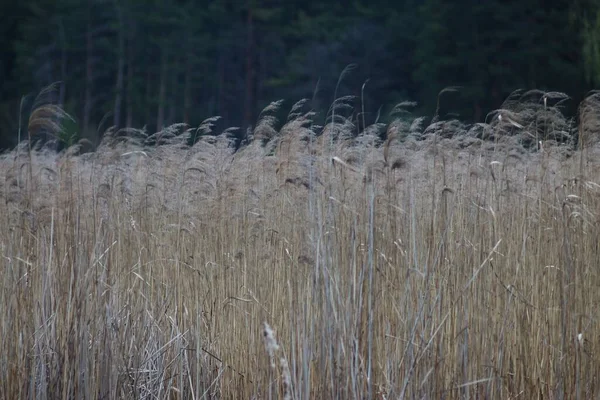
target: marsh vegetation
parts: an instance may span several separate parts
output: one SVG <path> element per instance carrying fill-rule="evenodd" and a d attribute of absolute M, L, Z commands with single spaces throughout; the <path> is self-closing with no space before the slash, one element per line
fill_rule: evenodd
<path fill-rule="evenodd" d="M 390 123 L 366 125 L 344 113 L 343 98 L 331 106 L 325 126 L 316 126 L 308 101 L 289 107 L 286 118 L 275 118 L 285 105 L 278 101 L 263 111 L 256 126 L 240 148 L 235 147 L 229 132 L 212 132 L 213 119 L 196 128 L 174 124 L 153 135 L 137 130 L 107 131 L 95 152 L 81 152 L 77 145 L 57 153 L 35 142 L 35 130 L 59 128 L 53 109 L 32 114 L 30 139 L 2 156 L 0 296 L 0 398 L 274 398 L 295 399 L 324 398 L 503 398 L 594 398 L 600 391 L 599 335 L 600 149 L 598 142 L 598 95 L 592 93 L 581 105 L 576 120 L 567 119 L 559 110 L 564 94 L 536 92 L 515 93 L 483 123 L 465 127 L 460 121 L 413 119 L 401 104 Z"/>

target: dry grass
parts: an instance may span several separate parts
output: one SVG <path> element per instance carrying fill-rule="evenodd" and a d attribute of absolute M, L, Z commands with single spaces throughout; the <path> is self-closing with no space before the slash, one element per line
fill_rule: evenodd
<path fill-rule="evenodd" d="M 600 299 L 600 148 L 593 139 L 594 128 L 574 127 L 547 100 L 527 107 L 523 97 L 513 97 L 485 123 L 470 128 L 444 121 L 422 128 L 422 120 L 370 126 L 356 136 L 356 125 L 336 114 L 325 128 L 315 127 L 297 104 L 281 129 L 269 112 L 281 104 L 273 102 L 248 145 L 235 153 L 226 135 L 204 136 L 191 148 L 183 143 L 198 132 L 176 125 L 148 138 L 144 132 L 109 132 L 95 154 L 78 155 L 73 150 L 58 154 L 25 145 L 0 158 L 3 173 L 0 236 L 1 245 L 0 398 L 282 398 L 286 399 L 333 398 L 503 398 L 596 398 L 600 392 L 600 345 L 598 311 Z M 582 123 L 597 124 L 594 97 L 582 107 Z M 576 143 L 577 131 L 586 133 L 585 142 Z M 376 133 L 388 131 L 388 137 L 381 141 Z"/>

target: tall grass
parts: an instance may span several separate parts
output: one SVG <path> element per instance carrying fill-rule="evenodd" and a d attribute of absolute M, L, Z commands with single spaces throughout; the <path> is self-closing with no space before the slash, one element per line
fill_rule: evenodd
<path fill-rule="evenodd" d="M 3 172 L 0 235 L 1 250 L 0 398 L 185 398 L 304 399 L 323 398 L 504 398 L 596 398 L 600 392 L 599 332 L 600 152 L 593 127 L 598 123 L 595 94 L 582 107 L 578 125 L 564 117 L 552 99 L 563 100 L 562 94 L 515 93 L 502 108 L 491 113 L 486 123 L 466 127 L 456 121 L 436 121 L 423 128 L 423 119 L 399 119 L 391 123 L 363 126 L 337 112 L 323 128 L 312 123 L 313 112 L 300 112 L 307 102 L 296 104 L 281 127 L 271 112 L 282 105 L 276 101 L 265 112 L 247 144 L 236 152 L 227 131 L 217 136 L 197 134 L 211 129 L 214 118 L 195 131 L 177 124 L 151 136 L 142 131 L 108 132 L 95 153 L 79 154 L 75 148 L 58 154 L 27 142 L 0 159 Z M 34 126 L 55 126 L 35 120 Z"/>

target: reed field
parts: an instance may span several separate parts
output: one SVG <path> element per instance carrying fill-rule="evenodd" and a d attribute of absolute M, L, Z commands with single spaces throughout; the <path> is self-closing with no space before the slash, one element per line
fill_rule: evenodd
<path fill-rule="evenodd" d="M 563 93 L 517 92 L 480 124 L 466 125 L 454 120 L 432 121 L 410 117 L 404 104 L 397 105 L 393 122 L 365 125 L 361 117 L 347 118 L 348 98 L 337 99 L 329 110 L 325 126 L 317 126 L 307 102 L 270 104 L 262 113 L 252 133 L 238 150 L 233 146 L 230 130 L 214 132 L 215 118 L 195 128 L 175 124 L 153 135 L 138 130 L 108 131 L 94 152 L 80 152 L 78 145 L 58 153 L 34 141 L 37 131 L 59 129 L 60 109 L 44 104 L 32 113 L 20 147 L 1 155 L 0 248 L 0 399 L 591 399 L 600 397 L 600 97 L 592 92 L 571 120 L 561 112 Z"/>

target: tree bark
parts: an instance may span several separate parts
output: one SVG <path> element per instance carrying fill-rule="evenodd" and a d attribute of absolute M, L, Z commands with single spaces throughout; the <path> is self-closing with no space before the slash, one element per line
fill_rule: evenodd
<path fill-rule="evenodd" d="M 255 85 L 255 57 L 254 28 L 253 13 L 251 1 L 248 1 L 247 20 L 247 35 L 246 58 L 246 87 L 245 106 L 244 129 L 252 126 L 254 118 L 255 99 L 254 95 Z"/>
<path fill-rule="evenodd" d="M 67 50 L 66 37 L 62 20 L 60 20 L 59 25 L 61 45 L 61 83 L 59 93 L 59 103 L 62 108 L 65 104 L 66 94 L 66 90 L 67 68 Z"/>
<path fill-rule="evenodd" d="M 130 32 L 128 36 L 127 51 L 127 85 L 126 108 L 126 127 L 133 127 L 133 68 L 134 70 L 133 61 L 133 36 Z"/>
<path fill-rule="evenodd" d="M 480 122 L 483 116 L 483 113 L 481 105 L 479 101 L 475 101 L 474 104 L 473 109 L 474 117 L 474 121 L 479 122 Z"/>
<path fill-rule="evenodd" d="M 159 93 L 158 106 L 156 130 L 159 131 L 163 129 L 164 125 L 165 104 L 167 71 L 167 51 L 164 47 L 161 51 L 161 65 L 159 85 Z"/>
<path fill-rule="evenodd" d="M 169 68 L 169 74 L 167 78 L 167 86 L 165 96 L 165 106 L 167 110 L 166 114 L 166 118 L 164 122 L 165 125 L 169 125 L 173 123 L 176 118 L 176 114 L 180 106 L 179 100 L 179 96 L 177 96 L 177 84 L 179 80 L 180 74 L 180 62 L 181 62 L 179 57 L 175 57 L 171 68 Z"/>
<path fill-rule="evenodd" d="M 191 101 L 191 74 L 192 68 L 191 55 L 188 54 L 186 57 L 185 64 L 184 96 L 184 123 L 189 125 L 190 121 Z"/>
<path fill-rule="evenodd" d="M 254 104 L 261 104 L 261 101 L 264 97 L 264 83 L 266 78 L 265 69 L 266 66 L 265 61 L 265 51 L 262 46 L 258 46 L 256 53 L 256 69 L 254 85 L 255 85 L 254 92 Z"/>
<path fill-rule="evenodd" d="M 143 116 L 144 120 L 142 124 L 143 125 L 149 124 L 151 120 L 152 115 L 154 115 L 153 108 L 150 107 L 154 105 L 152 99 L 154 92 L 153 84 L 154 80 L 154 76 L 152 69 L 147 67 L 149 60 L 147 59 L 151 57 L 147 57 L 146 64 L 145 69 L 146 67 L 145 93 L 144 91 L 145 99 L 144 103 Z"/>
<path fill-rule="evenodd" d="M 115 4 L 118 21 L 118 60 L 117 65 L 116 88 L 114 109 L 113 116 L 113 125 L 117 128 L 119 127 L 121 120 L 121 114 L 124 80 L 125 53 L 124 49 L 125 45 L 125 41 L 123 17 L 121 6 L 116 2 Z"/>
<path fill-rule="evenodd" d="M 86 73 L 83 118 L 83 131 L 85 135 L 89 133 L 92 105 L 93 64 L 92 55 L 93 57 L 93 46 L 92 23 L 92 0 L 88 0 L 87 5 L 87 16 L 86 39 Z"/>
<path fill-rule="evenodd" d="M 226 77 L 225 64 L 226 66 L 225 57 L 225 51 L 223 47 L 220 47 L 219 50 L 218 72 L 217 70 L 218 78 L 218 97 L 217 101 L 218 105 L 218 114 L 222 117 L 225 124 L 229 124 L 229 121 L 226 103 L 226 91 L 225 87 Z"/>

